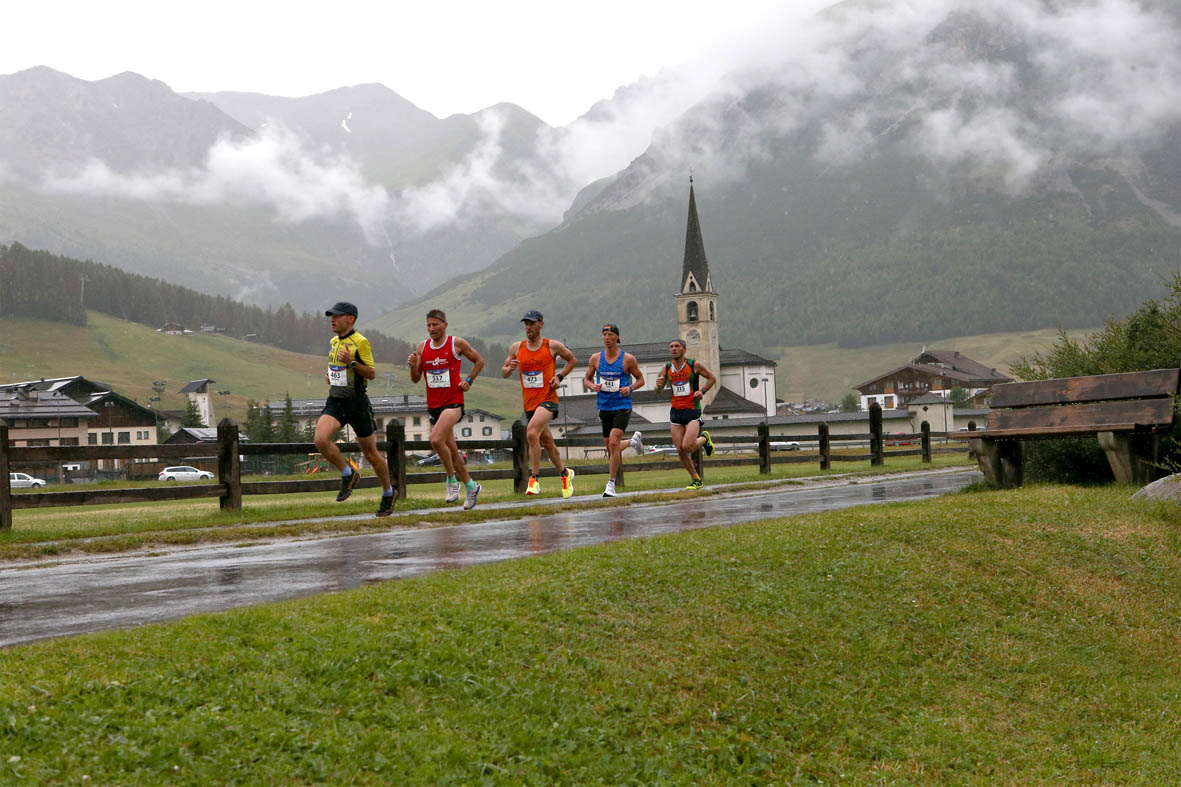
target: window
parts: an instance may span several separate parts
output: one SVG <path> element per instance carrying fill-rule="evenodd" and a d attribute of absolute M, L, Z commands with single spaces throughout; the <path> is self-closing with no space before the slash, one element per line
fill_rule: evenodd
<path fill-rule="evenodd" d="M 481 433 L 485 436 L 493 436 L 493 428 L 489 426 L 484 426 Z"/>
<path fill-rule="evenodd" d="M 89 445 L 97 445 L 98 441 L 98 435 L 94 432 L 90 432 L 87 436 L 87 441 Z"/>
<path fill-rule="evenodd" d="M 120 431 L 118 434 L 118 444 L 130 444 L 131 440 L 129 431 Z"/>
<path fill-rule="evenodd" d="M 420 426 L 421 424 L 421 417 L 419 416 L 414 416 L 413 419 L 413 425 L 416 426 Z M 417 436 L 415 439 L 419 439 Z"/>
<path fill-rule="evenodd" d="M 75 436 L 70 438 L 61 438 L 59 441 L 59 445 L 66 446 L 75 446 L 79 445 L 79 440 Z"/>
<path fill-rule="evenodd" d="M 79 423 L 78 418 L 74 417 L 68 417 L 64 418 L 61 418 L 59 422 L 61 427 L 77 427 Z"/>
<path fill-rule="evenodd" d="M 30 439 L 25 443 L 29 447 L 48 447 L 50 443 L 49 439 Z"/>
<path fill-rule="evenodd" d="M 709 318 L 711 321 L 716 319 L 715 314 L 715 306 L 713 302 L 710 302 L 709 307 Z"/>
<path fill-rule="evenodd" d="M 114 441 L 113 433 L 109 432 L 105 432 L 101 434 L 101 441 L 103 445 L 112 445 Z"/>
<path fill-rule="evenodd" d="M 417 441 L 422 440 L 422 435 L 420 434 L 415 434 L 413 438 L 413 439 Z"/>
<path fill-rule="evenodd" d="M 485 421 L 485 417 L 484 415 L 480 415 L 479 417 L 479 421 L 482 423 L 486 422 Z"/>
<path fill-rule="evenodd" d="M 461 436 L 466 437 L 472 437 L 472 429 L 469 427 L 464 427 L 461 431 Z"/>
<path fill-rule="evenodd" d="M 136 440 L 145 440 L 149 439 L 149 432 L 146 430 L 136 430 Z"/>
<path fill-rule="evenodd" d="M 698 321 L 698 305 L 696 301 L 690 301 L 687 305 L 687 318 L 689 322 Z"/>

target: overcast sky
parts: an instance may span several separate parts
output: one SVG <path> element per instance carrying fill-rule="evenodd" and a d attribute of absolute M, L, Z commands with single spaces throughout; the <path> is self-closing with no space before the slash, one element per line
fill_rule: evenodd
<path fill-rule="evenodd" d="M 436 116 L 471 112 L 502 101 L 517 103 L 553 125 L 566 124 L 616 88 L 666 67 L 694 61 L 725 60 L 741 52 L 746 42 L 834 2 L 830 0 L 603 0 L 595 3 L 564 3 L 551 0 L 397 2 L 275 0 L 217 0 L 161 2 L 156 0 L 6 2 L 0 16 L 6 32 L 0 52 L 0 75 L 43 64 L 90 81 L 130 70 L 165 82 L 178 92 L 232 90 L 299 96 L 364 82 L 380 82 Z"/>

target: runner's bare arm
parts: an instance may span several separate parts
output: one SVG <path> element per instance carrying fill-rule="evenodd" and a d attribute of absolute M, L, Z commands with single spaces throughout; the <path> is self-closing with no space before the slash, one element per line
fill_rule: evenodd
<path fill-rule="evenodd" d="M 551 380 L 551 387 L 556 389 L 560 384 L 577 366 L 577 360 L 573 353 L 563 344 L 557 340 L 550 339 L 550 343 L 551 351 L 555 357 L 561 357 L 566 363 L 562 370 L 555 375 L 556 381 Z"/>
<path fill-rule="evenodd" d="M 667 366 L 665 366 L 658 375 L 654 388 L 655 391 L 661 391 L 665 387 L 667 380 L 666 376 L 667 370 Z"/>
<path fill-rule="evenodd" d="M 471 384 L 467 380 L 474 380 L 478 377 L 485 365 L 482 356 L 476 351 L 472 345 L 462 338 L 456 338 L 454 342 L 455 348 L 462 357 L 466 358 L 472 363 L 472 367 L 467 376 L 460 384 L 460 388 L 465 391 L 470 390 Z"/>
<path fill-rule="evenodd" d="M 704 384 L 695 394 L 695 399 L 699 399 L 716 384 L 716 379 L 715 375 L 699 363 L 695 363 L 693 368 L 699 377 L 705 380 Z"/>
<path fill-rule="evenodd" d="M 635 357 L 629 353 L 624 353 L 624 359 L 623 368 L 633 379 L 632 384 L 624 387 L 628 390 L 625 395 L 629 395 L 645 385 L 645 379 L 639 367 Z M 623 393 L 623 388 L 620 392 Z"/>
<path fill-rule="evenodd" d="M 425 345 L 425 341 L 418 344 L 415 349 L 408 358 L 408 363 L 411 381 L 414 383 L 420 382 L 422 376 L 421 361 L 421 353 Z"/>
<path fill-rule="evenodd" d="M 508 355 L 501 369 L 502 377 L 507 378 L 517 367 L 519 363 L 517 356 L 520 345 L 520 341 L 512 343 Z"/>
<path fill-rule="evenodd" d="M 587 370 L 584 376 L 584 383 L 587 389 L 597 392 L 601 389 L 601 384 L 595 382 L 594 378 L 597 368 L 600 353 L 595 352 L 590 358 Z"/>

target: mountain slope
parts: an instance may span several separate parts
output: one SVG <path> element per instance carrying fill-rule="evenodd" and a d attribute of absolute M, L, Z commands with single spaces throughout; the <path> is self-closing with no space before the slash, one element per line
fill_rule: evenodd
<path fill-rule="evenodd" d="M 933 336 L 1034 329 L 1047 326 L 1088 327 L 1160 293 L 1164 274 L 1181 264 L 1180 127 L 1178 114 L 1136 96 L 1155 82 L 1125 79 L 1099 54 L 1067 36 L 1075 22 L 1050 10 L 1025 26 L 987 10 L 947 12 L 886 41 L 880 29 L 846 30 L 838 65 L 796 62 L 796 70 L 767 68 L 721 90 L 658 134 L 651 147 L 624 171 L 581 194 L 561 227 L 508 253 L 485 272 L 460 278 L 381 321 L 386 327 L 407 322 L 429 302 L 470 318 L 469 332 L 514 337 L 522 307 L 542 308 L 551 334 L 591 343 L 605 320 L 646 339 L 669 335 L 674 326 L 670 299 L 680 270 L 689 169 L 697 175 L 697 204 L 719 302 L 723 345 L 748 347 L 831 342 L 852 346 Z M 1144 53 L 1120 53 L 1140 69 L 1153 68 L 1160 56 L 1146 39 Z M 1165 27 L 1159 46 L 1181 40 L 1165 16 L 1149 20 Z M 1123 109 L 1122 125 L 1107 122 L 1104 110 Z M 852 14 L 867 4 L 846 2 L 839 11 Z"/>

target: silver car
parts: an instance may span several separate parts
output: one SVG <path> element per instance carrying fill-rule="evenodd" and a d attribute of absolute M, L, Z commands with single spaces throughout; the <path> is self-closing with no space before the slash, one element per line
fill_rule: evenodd
<path fill-rule="evenodd" d="M 47 482 L 43 479 L 33 477 L 27 474 L 19 472 L 9 472 L 10 488 L 16 489 L 19 488 L 41 488 L 45 487 Z"/>
<path fill-rule="evenodd" d="M 175 466 L 173 467 L 167 467 L 159 473 L 158 480 L 163 481 L 179 481 L 212 480 L 214 476 L 209 472 L 200 470 L 190 466 Z"/>

